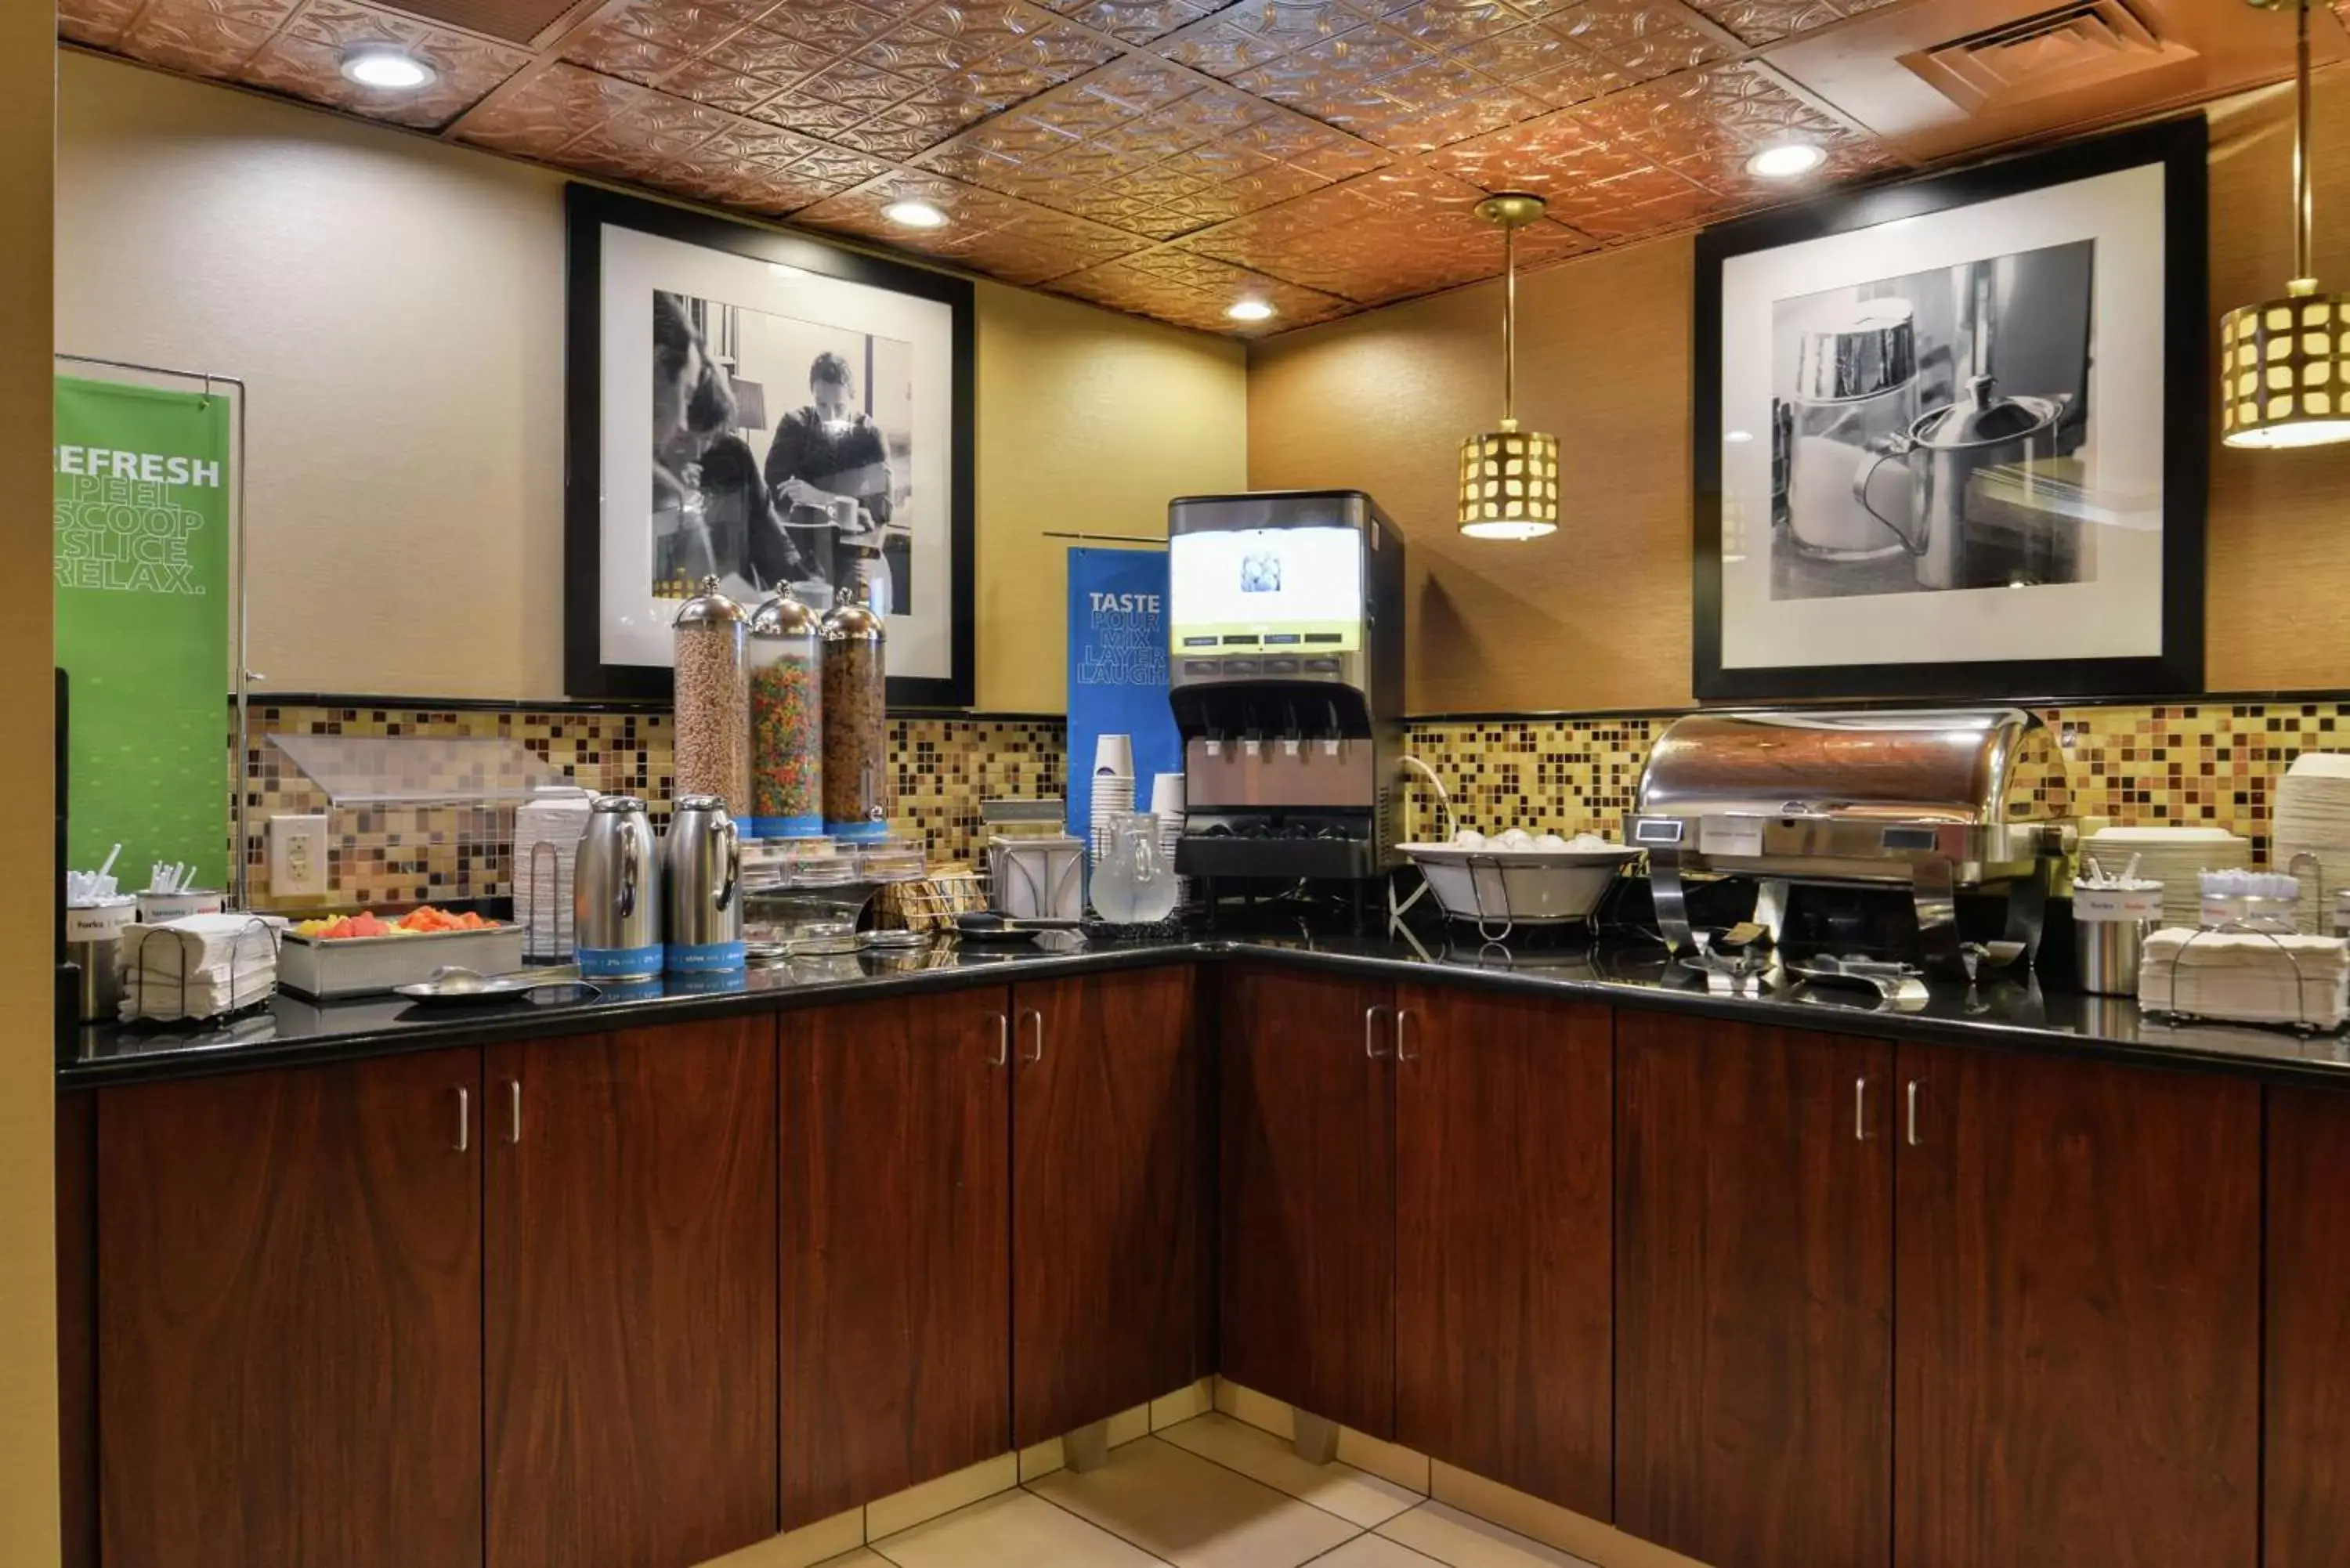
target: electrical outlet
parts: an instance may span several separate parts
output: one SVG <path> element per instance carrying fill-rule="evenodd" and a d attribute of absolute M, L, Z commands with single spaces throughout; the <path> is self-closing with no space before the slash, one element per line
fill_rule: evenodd
<path fill-rule="evenodd" d="M 268 861 L 270 894 L 276 898 L 322 898 L 328 894 L 328 817 L 322 814 L 274 815 L 268 822 Z"/>

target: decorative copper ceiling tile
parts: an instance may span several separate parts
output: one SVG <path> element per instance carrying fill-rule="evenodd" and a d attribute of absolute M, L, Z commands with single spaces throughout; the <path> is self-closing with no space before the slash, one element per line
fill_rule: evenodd
<path fill-rule="evenodd" d="M 1100 265 L 1060 278 L 1053 286 L 1056 291 L 1114 308 L 1151 316 L 1198 330 L 1256 336 L 1346 314 L 1349 307 L 1344 301 L 1274 278 L 1196 255 L 1183 255 L 1169 265 L 1178 253 L 1154 252 L 1143 256 Z M 1259 299 L 1274 307 L 1273 319 L 1258 324 L 1236 324 L 1224 314 L 1232 304 L 1243 298 Z"/>
<path fill-rule="evenodd" d="M 251 82 L 295 96 L 412 127 L 432 128 L 446 124 L 532 60 L 528 50 L 427 24 L 354 0 L 311 0 L 248 62 L 244 74 Z M 351 47 L 370 43 L 397 43 L 435 69 L 437 78 L 421 92 L 391 93 L 354 84 L 340 74 L 343 56 Z"/>
<path fill-rule="evenodd" d="M 1490 276 L 1501 269 L 1499 232 L 1472 213 L 1482 191 L 1420 165 L 1407 164 L 1372 173 L 1182 239 L 1179 247 L 1360 304 L 1380 303 Z M 1590 240 L 1547 221 L 1521 232 L 1520 254 L 1531 265 L 1589 249 Z"/>
<path fill-rule="evenodd" d="M 1763 65 L 1741 63 L 1691 72 L 1610 97 L 1575 111 L 1600 139 L 1627 145 L 1659 162 L 1683 162 L 1701 159 L 1742 164 L 1755 151 L 1777 141 L 1800 139 L 1863 161 L 1870 167 L 1890 162 L 1889 155 L 1870 153 L 1872 140 L 1788 89 Z"/>
<path fill-rule="evenodd" d="M 590 29 L 567 47 L 563 57 L 571 63 L 641 84 L 650 83 L 686 64 L 691 57 L 676 49 L 616 27 L 601 26 Z"/>
<path fill-rule="evenodd" d="M 531 51 L 472 26 L 555 0 L 412 0 L 398 10 L 373 0 L 60 0 L 60 36 L 188 74 L 223 78 L 443 133 L 452 139 L 763 216 L 783 216 L 1211 331 L 1240 331 L 1222 315 L 1239 289 L 1264 294 L 1281 312 L 1270 330 L 1494 275 L 1501 260 L 1495 233 L 1470 213 L 1482 191 L 1527 187 L 1551 198 L 1550 217 L 1521 236 L 1529 266 L 1762 206 L 1893 166 L 1888 148 L 1811 92 L 1846 100 L 1812 57 L 1868 32 L 1854 16 L 1898 0 L 609 0 Z M 433 86 L 408 96 L 362 92 L 338 74 L 344 50 L 376 39 L 402 43 L 438 67 Z M 1793 188 L 1749 173 L 1753 151 L 1787 138 L 1814 141 L 1829 158 L 1814 180 Z M 949 213 L 942 230 L 904 231 L 879 215 L 889 202 L 916 193 Z"/>
<path fill-rule="evenodd" d="M 1638 83 L 1724 58 L 1734 52 L 1734 45 L 1690 23 L 1688 13 L 1671 0 L 1585 0 L 1545 12 L 1546 0 L 1516 0 L 1575 44 L 1614 67 L 1627 83 Z"/>
<path fill-rule="evenodd" d="M 60 36 L 96 47 L 113 47 L 124 28 L 137 15 L 145 0 L 59 0 L 58 19 Z"/>
<path fill-rule="evenodd" d="M 1696 8 L 1750 45 L 1764 45 L 1828 25 L 1888 3 L 1892 0 L 1690 0 Z"/>

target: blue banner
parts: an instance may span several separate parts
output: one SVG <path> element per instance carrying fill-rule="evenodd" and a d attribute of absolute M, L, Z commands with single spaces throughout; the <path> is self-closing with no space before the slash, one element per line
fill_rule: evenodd
<path fill-rule="evenodd" d="M 1149 811 L 1155 775 L 1182 770 L 1181 748 L 1169 701 L 1166 607 L 1169 584 L 1168 557 L 1163 550 L 1072 548 L 1068 553 L 1067 676 L 1068 741 L 1067 831 L 1090 840 L 1092 779 L 1098 738 L 1106 734 L 1129 734 L 1133 742 L 1136 811 Z"/>

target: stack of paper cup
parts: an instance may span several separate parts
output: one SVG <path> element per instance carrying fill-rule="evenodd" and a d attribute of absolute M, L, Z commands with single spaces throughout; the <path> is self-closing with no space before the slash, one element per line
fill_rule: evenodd
<path fill-rule="evenodd" d="M 1092 864 L 1098 865 L 1107 836 L 1107 827 L 1113 818 L 1134 812 L 1136 786 L 1131 735 L 1103 734 L 1097 738 L 1091 784 L 1090 836 Z"/>
<path fill-rule="evenodd" d="M 1182 773 L 1162 773 L 1155 775 L 1149 810 L 1159 825 L 1160 848 L 1170 871 L 1176 867 L 1180 841 L 1183 833 L 1186 806 L 1185 776 Z M 1190 903 L 1188 878 L 1177 877 L 1178 907 Z"/>

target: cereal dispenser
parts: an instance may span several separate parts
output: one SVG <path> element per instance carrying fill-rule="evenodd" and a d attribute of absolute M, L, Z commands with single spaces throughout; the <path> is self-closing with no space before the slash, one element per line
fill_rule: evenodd
<path fill-rule="evenodd" d="M 715 577 L 704 577 L 699 594 L 686 601 L 674 618 L 675 730 L 673 796 L 716 795 L 724 799 L 730 814 L 750 815 L 750 723 L 744 637 L 749 615 L 740 604 L 720 593 Z"/>
<path fill-rule="evenodd" d="M 823 617 L 786 591 L 759 606 L 748 624 L 753 810 L 748 823 L 748 836 L 763 839 L 819 836 L 824 831 L 821 634 Z"/>
<path fill-rule="evenodd" d="M 822 789 L 826 833 L 842 839 L 872 839 L 888 836 L 885 636 L 884 621 L 849 588 L 843 588 L 821 625 L 823 711 Z"/>

